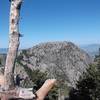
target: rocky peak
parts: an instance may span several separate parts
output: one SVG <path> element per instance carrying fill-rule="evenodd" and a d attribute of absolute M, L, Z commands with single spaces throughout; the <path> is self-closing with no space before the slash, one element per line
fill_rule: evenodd
<path fill-rule="evenodd" d="M 74 44 L 73 43 L 64 41 L 65 42 L 52 42 L 42 43 L 26 50 L 23 50 L 19 52 L 19 57 L 21 57 L 21 62 L 26 65 L 27 64 L 30 69 L 39 69 L 43 71 L 48 71 L 49 77 L 54 77 L 58 79 L 59 81 L 60 79 L 62 80 L 68 84 L 72 86 L 76 86 L 75 85 L 76 80 L 78 80 L 80 75 L 85 71 L 88 66 L 89 63 L 91 63 L 91 59 L 88 54 L 84 52 L 84 51 L 80 49 Z"/>

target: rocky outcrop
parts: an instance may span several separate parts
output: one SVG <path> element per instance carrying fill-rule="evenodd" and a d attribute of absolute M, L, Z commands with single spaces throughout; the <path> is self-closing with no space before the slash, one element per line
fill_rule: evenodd
<path fill-rule="evenodd" d="M 39 69 L 43 71 L 47 71 L 50 78 L 54 77 L 58 79 L 58 80 L 62 80 L 62 81 L 67 83 L 68 85 L 75 86 L 75 82 L 78 80 L 80 75 L 85 71 L 88 66 L 89 63 L 91 63 L 91 59 L 88 54 L 84 52 L 84 51 L 80 49 L 75 45 L 73 43 L 64 41 L 65 42 L 52 42 L 42 43 L 26 50 L 19 51 L 19 54 L 18 59 L 23 65 L 27 65 L 30 69 Z"/>

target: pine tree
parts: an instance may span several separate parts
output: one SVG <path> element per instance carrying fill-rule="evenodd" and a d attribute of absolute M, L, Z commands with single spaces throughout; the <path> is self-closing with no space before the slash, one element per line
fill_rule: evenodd
<path fill-rule="evenodd" d="M 96 61 L 94 63 L 90 65 L 90 66 L 87 70 L 87 72 L 83 73 L 83 74 L 80 78 L 76 85 L 76 89 L 72 89 L 69 94 L 70 100 L 86 100 L 84 99 L 89 100 L 100 100 L 100 56 L 98 53 L 97 57 L 96 55 L 94 60 Z"/>

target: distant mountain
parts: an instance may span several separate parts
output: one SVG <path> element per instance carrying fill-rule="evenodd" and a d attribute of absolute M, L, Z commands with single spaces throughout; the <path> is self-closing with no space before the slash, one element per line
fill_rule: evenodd
<path fill-rule="evenodd" d="M 87 45 L 81 45 L 80 47 L 89 54 L 89 55 L 95 57 L 93 56 L 97 55 L 100 47 L 100 44 L 91 44 Z"/>
<path fill-rule="evenodd" d="M 7 48 L 0 48 L 0 54 L 6 54 L 8 50 Z"/>
<path fill-rule="evenodd" d="M 89 44 L 85 45 L 80 45 L 79 47 L 85 51 L 91 56 L 93 57 L 98 54 L 98 51 L 100 47 L 100 44 Z M 7 54 L 8 49 L 6 48 L 0 48 L 0 54 Z"/>

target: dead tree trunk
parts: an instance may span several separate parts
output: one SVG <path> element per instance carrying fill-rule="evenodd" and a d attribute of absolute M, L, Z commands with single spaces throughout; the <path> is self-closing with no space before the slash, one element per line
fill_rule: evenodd
<path fill-rule="evenodd" d="M 21 90 L 24 90 L 19 88 L 15 88 L 14 83 L 14 75 L 13 75 L 14 73 L 15 63 L 18 50 L 19 44 L 19 39 L 20 35 L 19 30 L 19 23 L 20 13 L 20 9 L 22 2 L 22 0 L 9 0 L 11 3 L 10 14 L 10 18 L 9 33 L 9 48 L 7 56 L 5 68 L 4 73 L 4 88 L 1 92 L 1 87 L 0 90 L 0 100 L 8 100 L 10 98 L 18 98 L 16 99 L 21 98 L 30 100 L 29 99 L 29 98 L 33 98 L 35 96 L 32 92 L 31 90 L 31 93 L 28 89 L 26 92 L 26 88 L 24 92 Z M 37 96 L 36 100 L 43 100 L 47 94 L 54 85 L 56 81 L 55 79 L 50 79 L 52 80 L 47 80 L 40 89 L 36 92 Z M 5 92 L 4 90 L 5 88 Z"/>
<path fill-rule="evenodd" d="M 6 89 L 10 89 L 14 87 L 14 74 L 13 76 L 14 72 L 15 62 L 18 49 L 19 45 L 19 39 L 20 35 L 19 30 L 19 25 L 20 11 L 21 6 L 22 2 L 22 0 L 12 0 L 10 1 L 11 3 L 10 12 L 10 16 L 9 31 L 9 50 L 8 50 L 6 62 L 5 67 L 4 73 L 5 81 L 5 87 Z"/>

